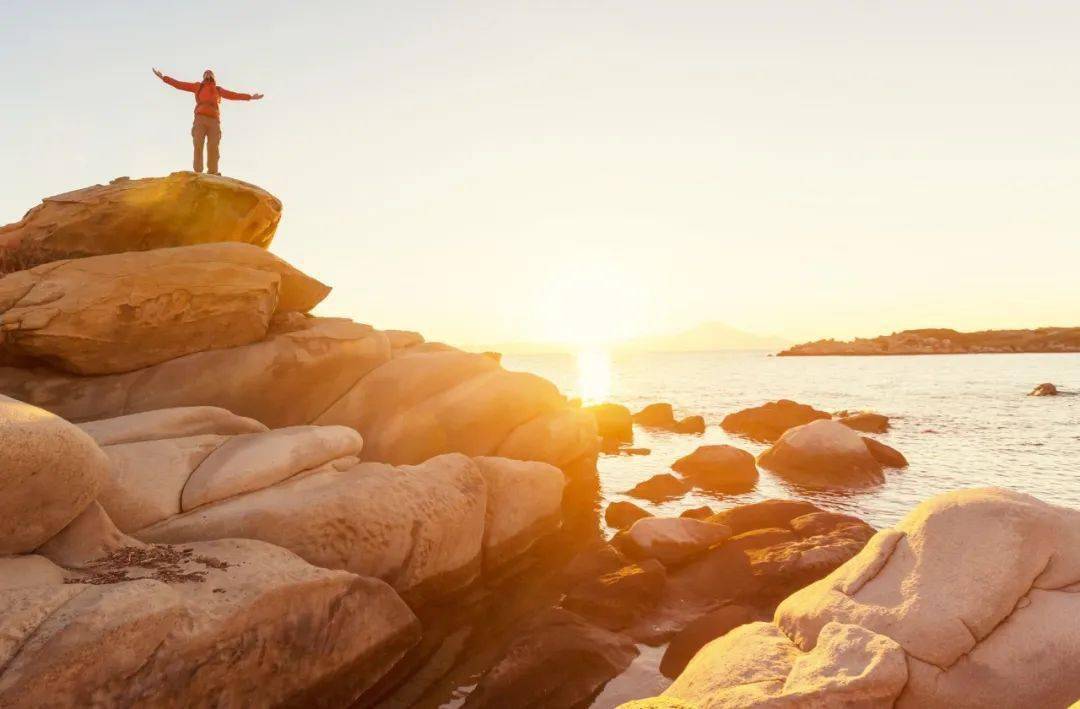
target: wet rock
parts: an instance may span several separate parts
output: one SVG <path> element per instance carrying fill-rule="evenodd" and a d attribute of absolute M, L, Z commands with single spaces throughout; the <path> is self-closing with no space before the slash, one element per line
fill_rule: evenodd
<path fill-rule="evenodd" d="M 659 667 L 661 673 L 668 678 L 676 678 L 700 649 L 713 640 L 722 636 L 737 627 L 759 619 L 759 613 L 753 609 L 742 605 L 728 605 L 707 614 L 689 624 L 673 638 L 664 654 Z"/>
<path fill-rule="evenodd" d="M 787 528 L 792 519 L 800 516 L 822 511 L 811 503 L 798 500 L 770 499 L 764 501 L 737 506 L 717 513 L 709 520 L 729 527 L 734 535 L 739 535 L 749 531 L 767 528 Z"/>
<path fill-rule="evenodd" d="M 836 420 L 852 429 L 862 432 L 871 433 L 885 433 L 889 428 L 889 418 L 881 414 L 863 411 L 859 412 L 852 412 L 842 411 L 835 414 Z"/>
<path fill-rule="evenodd" d="M 908 466 L 908 462 L 903 454 L 897 450 L 872 438 L 866 437 L 862 438 L 870 454 L 883 466 L 893 468 L 903 468 Z"/>
<path fill-rule="evenodd" d="M 653 559 L 648 559 L 581 583 L 571 589 L 562 601 L 562 607 L 578 614 L 610 630 L 619 630 L 626 627 L 654 606 L 660 598 L 665 580 L 666 574 L 663 564 Z"/>
<path fill-rule="evenodd" d="M 184 246 L 214 242 L 242 242 L 265 248 L 270 244 L 281 216 L 282 203 L 267 192 L 253 185 L 229 178 L 182 172 L 163 177 L 132 180 L 124 178 L 47 198 L 27 213 L 20 222 L 0 227 L 0 249 L 19 249 L 36 257 L 31 265 L 59 259 Z"/>
<path fill-rule="evenodd" d="M 682 474 L 698 487 L 716 491 L 736 493 L 749 491 L 756 485 L 758 473 L 753 455 L 736 447 L 725 445 L 700 446 L 691 454 L 679 459 L 672 465 L 672 469 Z"/>
<path fill-rule="evenodd" d="M 676 422 L 671 404 L 665 403 L 655 403 L 646 406 L 639 411 L 633 414 L 633 422 L 643 426 L 658 428 L 670 428 L 674 426 Z"/>
<path fill-rule="evenodd" d="M 108 474 L 109 462 L 105 455 L 88 435 L 71 424 L 43 410 L 0 395 L 0 555 L 30 552 L 58 533 L 90 505 L 98 494 Z"/>
<path fill-rule="evenodd" d="M 860 436 L 850 428 L 831 420 L 816 420 L 811 423 L 790 429 L 772 446 L 759 456 L 758 461 L 760 465 L 795 483 L 809 487 L 865 487 L 880 484 L 884 481 L 881 464 L 870 452 Z"/>
<path fill-rule="evenodd" d="M 631 496 L 655 502 L 659 502 L 684 495 L 692 488 L 689 483 L 670 474 L 665 474 L 656 475 L 640 483 L 626 493 Z"/>
<path fill-rule="evenodd" d="M 711 517 L 716 513 L 709 506 L 701 506 L 699 507 L 691 508 L 683 511 L 679 517 L 705 520 Z"/>
<path fill-rule="evenodd" d="M 1030 392 L 1029 396 L 1050 396 L 1057 395 L 1059 392 L 1058 388 L 1052 383 L 1047 382 L 1038 385 Z"/>
<path fill-rule="evenodd" d="M 730 529 L 723 525 L 690 518 L 661 518 L 651 517 L 636 521 L 626 533 L 623 550 L 632 558 L 643 559 L 657 559 L 666 566 L 683 563 L 714 545 L 718 544 L 730 536 Z"/>
<path fill-rule="evenodd" d="M 578 615 L 562 609 L 551 609 L 536 617 L 522 628 L 521 634 L 510 642 L 501 660 L 484 675 L 463 705 L 470 708 L 488 707 L 501 709 L 507 707 L 573 707 L 586 701 L 609 680 L 627 668 L 638 653 L 633 641 L 627 637 L 590 624 Z"/>
<path fill-rule="evenodd" d="M 614 501 L 608 505 L 605 511 L 604 518 L 608 526 L 621 530 L 627 529 L 640 519 L 653 516 L 649 512 L 631 502 L 625 501 Z"/>
<path fill-rule="evenodd" d="M 706 429 L 704 418 L 698 415 L 692 415 L 684 418 L 675 423 L 672 429 L 675 433 L 690 434 L 703 434 Z"/>
<path fill-rule="evenodd" d="M 598 540 L 575 555 L 567 564 L 562 571 L 562 577 L 570 584 L 574 584 L 601 576 L 618 570 L 632 563 L 617 548 L 605 542 Z"/>
<path fill-rule="evenodd" d="M 596 419 L 597 433 L 603 438 L 610 438 L 622 442 L 633 442 L 632 416 L 628 408 L 619 404 L 611 403 L 605 403 L 581 409 L 591 415 Z"/>
<path fill-rule="evenodd" d="M 726 416 L 720 425 L 725 431 L 745 436 L 753 440 L 770 443 L 776 441 L 788 429 L 806 424 L 816 420 L 832 418 L 829 413 L 789 400 L 784 399 L 743 410 Z"/>

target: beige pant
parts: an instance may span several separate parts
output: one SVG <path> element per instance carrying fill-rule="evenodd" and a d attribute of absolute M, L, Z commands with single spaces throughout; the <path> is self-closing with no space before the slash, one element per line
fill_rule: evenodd
<path fill-rule="evenodd" d="M 196 173 L 201 173 L 203 169 L 203 145 L 207 142 L 207 158 L 209 173 L 219 173 L 219 148 L 221 136 L 220 122 L 216 119 L 202 115 L 196 115 L 194 121 L 191 132 L 194 146 L 194 153 L 193 168 Z"/>

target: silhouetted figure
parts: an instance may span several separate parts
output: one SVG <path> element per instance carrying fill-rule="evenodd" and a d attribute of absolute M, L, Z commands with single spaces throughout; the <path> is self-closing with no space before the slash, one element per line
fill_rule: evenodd
<path fill-rule="evenodd" d="M 264 94 L 249 94 L 230 91 L 217 85 L 212 70 L 205 70 L 201 83 L 183 82 L 162 74 L 158 69 L 154 68 L 153 73 L 164 82 L 178 89 L 194 93 L 196 102 L 194 120 L 191 132 L 194 146 L 193 170 L 198 173 L 203 172 L 203 146 L 207 143 L 207 160 L 210 174 L 219 175 L 219 148 L 221 136 L 220 119 L 220 102 L 222 98 L 233 100 L 260 100 Z"/>

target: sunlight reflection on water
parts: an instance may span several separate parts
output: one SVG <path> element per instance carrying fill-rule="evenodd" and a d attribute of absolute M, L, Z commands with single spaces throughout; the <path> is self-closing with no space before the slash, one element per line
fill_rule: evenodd
<path fill-rule="evenodd" d="M 582 400 L 583 404 L 588 405 L 605 402 L 610 397 L 612 389 L 612 380 L 611 357 L 610 352 L 602 348 L 590 348 L 579 351 L 576 362 L 577 370 L 577 394 Z"/>

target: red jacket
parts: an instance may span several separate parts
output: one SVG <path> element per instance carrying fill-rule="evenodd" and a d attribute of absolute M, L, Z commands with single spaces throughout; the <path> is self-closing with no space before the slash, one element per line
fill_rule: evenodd
<path fill-rule="evenodd" d="M 168 76 L 164 76 L 163 81 L 177 89 L 194 93 L 196 101 L 195 114 L 202 115 L 218 119 L 220 115 L 219 105 L 222 98 L 233 100 L 252 100 L 252 95 L 230 91 L 219 86 L 214 82 L 203 82 L 197 83 L 180 81 Z"/>

